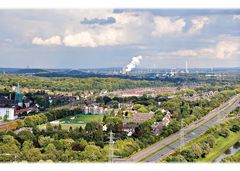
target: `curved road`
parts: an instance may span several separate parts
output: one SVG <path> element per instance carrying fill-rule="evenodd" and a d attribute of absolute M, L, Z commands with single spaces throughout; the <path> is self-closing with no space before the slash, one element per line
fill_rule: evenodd
<path fill-rule="evenodd" d="M 220 120 L 222 119 L 238 106 L 240 105 L 240 99 L 238 95 L 237 95 L 219 107 L 210 112 L 210 113 L 201 119 L 188 126 L 188 127 L 184 129 L 185 134 L 184 139 L 184 143 L 193 139 L 206 131 Z M 127 160 L 127 162 L 137 162 L 141 161 L 146 162 L 157 162 L 180 147 L 180 141 L 179 139 L 180 135 L 180 131 L 178 131 L 178 132 L 170 136 L 138 153 Z M 155 152 L 158 151 L 155 155 L 150 155 Z M 145 157 L 150 156 L 147 158 Z"/>

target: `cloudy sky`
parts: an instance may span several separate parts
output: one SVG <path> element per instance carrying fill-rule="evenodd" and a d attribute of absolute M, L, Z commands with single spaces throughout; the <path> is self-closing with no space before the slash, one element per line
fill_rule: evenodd
<path fill-rule="evenodd" d="M 121 67 L 129 63 L 132 57 L 140 55 L 143 57 L 142 61 L 139 67 L 162 68 L 184 67 L 186 60 L 191 67 L 240 67 L 240 10 L 171 10 L 161 9 L 147 10 L 133 9 L 109 9 L 105 10 L 101 9 L 95 10 L 90 10 L 0 10 L 0 67 L 24 67 L 28 66 L 32 68 L 90 68 L 113 67 Z"/>

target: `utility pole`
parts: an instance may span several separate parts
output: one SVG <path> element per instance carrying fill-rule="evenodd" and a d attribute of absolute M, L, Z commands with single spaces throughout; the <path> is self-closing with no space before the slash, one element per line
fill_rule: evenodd
<path fill-rule="evenodd" d="M 184 145 L 184 131 L 183 118 L 181 118 L 181 124 L 180 137 L 180 151 L 181 153 Z"/>
<path fill-rule="evenodd" d="M 114 150 L 113 143 L 114 145 L 113 137 L 113 133 L 111 129 L 110 133 L 109 142 L 109 162 L 112 163 L 113 161 L 114 154 Z"/>

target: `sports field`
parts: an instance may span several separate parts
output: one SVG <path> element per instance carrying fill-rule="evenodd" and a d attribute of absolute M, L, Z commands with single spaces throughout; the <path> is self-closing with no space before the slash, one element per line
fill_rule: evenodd
<path fill-rule="evenodd" d="M 102 122 L 103 118 L 104 115 L 98 114 L 78 114 L 76 115 L 67 117 L 60 119 L 60 122 L 71 123 L 82 123 L 97 122 Z"/>

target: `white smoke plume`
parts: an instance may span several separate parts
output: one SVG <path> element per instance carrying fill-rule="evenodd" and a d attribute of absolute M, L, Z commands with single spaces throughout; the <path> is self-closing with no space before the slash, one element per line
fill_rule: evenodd
<path fill-rule="evenodd" d="M 131 62 L 126 66 L 125 72 L 129 72 L 137 66 L 140 65 L 141 59 L 142 61 L 142 56 L 135 56 L 137 57 L 133 57 Z"/>

